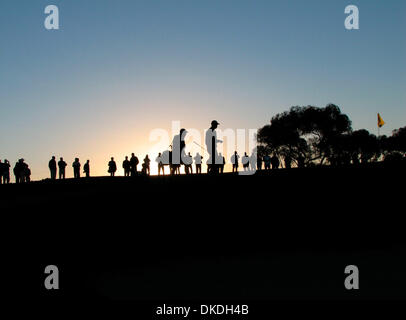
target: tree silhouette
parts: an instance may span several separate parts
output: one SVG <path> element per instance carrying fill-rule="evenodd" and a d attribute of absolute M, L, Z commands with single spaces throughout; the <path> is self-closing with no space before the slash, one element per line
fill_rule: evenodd
<path fill-rule="evenodd" d="M 392 136 L 388 137 L 384 136 L 381 143 L 384 155 L 384 160 L 387 162 L 398 162 L 405 159 L 406 155 L 406 126 L 392 131 Z"/>
<path fill-rule="evenodd" d="M 289 111 L 278 114 L 272 118 L 270 124 L 258 129 L 257 140 L 260 146 L 270 152 L 274 153 L 283 158 L 289 158 L 298 164 L 298 160 L 303 158 L 305 163 L 309 164 L 314 162 L 322 165 L 327 159 L 332 157 L 334 150 L 332 149 L 333 143 L 340 135 L 351 133 L 351 122 L 347 115 L 341 113 L 340 108 L 332 103 L 323 108 L 312 106 L 299 107 L 299 106 L 292 107 Z"/>
<path fill-rule="evenodd" d="M 397 151 L 401 153 L 405 156 L 406 154 L 406 126 L 404 127 L 403 127 L 393 131 L 391 138 L 392 142 L 392 149 L 393 151 Z"/>
<path fill-rule="evenodd" d="M 352 164 L 365 163 L 378 160 L 382 152 L 379 140 L 375 135 L 371 134 L 365 129 L 361 129 L 345 134 L 335 136 L 330 140 L 331 148 L 331 152 L 327 160 L 333 165 L 348 165 L 352 160 Z"/>

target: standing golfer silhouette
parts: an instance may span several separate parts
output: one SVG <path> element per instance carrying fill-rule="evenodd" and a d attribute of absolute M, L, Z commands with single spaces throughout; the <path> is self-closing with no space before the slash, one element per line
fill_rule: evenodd
<path fill-rule="evenodd" d="M 211 126 L 206 132 L 205 141 L 208 153 L 209 153 L 209 158 L 207 162 L 208 166 L 208 173 L 213 174 L 214 174 L 218 173 L 218 168 L 222 161 L 219 161 L 219 157 L 217 151 L 217 143 L 222 143 L 223 141 L 217 139 L 217 135 L 216 131 L 215 131 L 219 124 L 216 120 L 211 121 Z"/>

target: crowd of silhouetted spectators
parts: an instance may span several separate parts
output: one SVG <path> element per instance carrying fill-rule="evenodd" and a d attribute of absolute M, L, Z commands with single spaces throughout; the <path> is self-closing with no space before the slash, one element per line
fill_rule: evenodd
<path fill-rule="evenodd" d="M 249 156 L 245 152 L 240 161 L 240 157 L 236 151 L 229 160 L 232 165 L 232 172 L 238 172 L 240 163 L 244 171 L 251 170 L 267 170 L 279 168 L 279 159 L 275 155 L 271 157 L 270 156 L 258 157 L 254 154 Z M 140 163 L 138 157 L 132 152 L 130 159 L 127 155 L 122 163 L 122 167 L 125 177 L 134 177 L 140 175 L 150 176 L 150 168 L 151 160 L 147 154 L 144 158 L 139 172 L 138 167 Z M 193 157 L 189 152 L 182 163 L 185 174 L 201 174 L 202 170 L 203 156 L 198 153 Z M 51 180 L 62 179 L 66 179 L 66 170 L 67 164 L 61 156 L 58 162 L 53 155 L 48 164 Z M 13 170 L 16 183 L 25 183 L 30 181 L 31 171 L 28 164 L 23 159 L 19 159 L 16 163 Z M 83 166 L 83 171 L 81 171 L 82 166 L 80 162 L 79 158 L 75 158 L 72 164 L 73 176 L 76 179 L 80 178 L 82 172 L 86 178 L 90 177 L 90 160 L 87 160 Z M 6 159 L 2 162 L 0 159 L 0 183 L 6 184 L 10 183 L 10 162 Z M 224 168 L 226 164 L 225 158 L 220 152 L 215 166 L 212 165 L 212 173 L 224 173 Z M 166 164 L 160 152 L 155 160 L 158 167 L 158 175 L 164 175 Z M 107 165 L 107 171 L 110 176 L 114 177 L 118 169 L 116 162 L 112 156 Z M 180 174 L 180 166 L 170 174 Z"/>
<path fill-rule="evenodd" d="M 15 175 L 15 182 L 18 183 L 23 183 L 30 182 L 31 171 L 28 164 L 23 160 L 25 159 L 19 159 L 16 163 L 13 169 L 14 177 Z M 9 184 L 10 182 L 10 169 L 11 167 L 9 162 L 6 158 L 3 163 L 0 159 L 0 183 Z"/>
<path fill-rule="evenodd" d="M 245 151 L 242 157 L 235 150 L 230 159 L 230 163 L 232 166 L 232 172 L 238 172 L 241 165 L 243 171 L 265 171 L 279 169 L 282 165 L 280 158 L 275 154 L 271 155 L 259 156 L 254 152 L 249 156 Z M 141 165 L 141 171 L 138 170 L 139 160 L 137 156 L 132 152 L 130 159 L 127 155 L 122 163 L 122 167 L 125 177 L 133 177 L 141 175 L 150 176 L 150 165 L 151 161 L 148 155 L 145 156 Z M 183 164 L 185 174 L 201 174 L 202 170 L 203 156 L 198 153 L 193 157 L 190 152 L 183 158 L 181 164 L 175 166 L 175 170 L 169 170 L 170 174 L 180 174 L 180 168 Z M 53 155 L 48 164 L 51 180 L 60 179 L 65 179 L 67 164 L 61 156 L 58 163 Z M 31 171 L 28 164 L 23 159 L 19 159 L 14 166 L 13 171 L 16 183 L 25 183 L 30 181 Z M 86 178 L 90 177 L 90 160 L 87 160 L 83 166 L 83 171 L 80 171 L 82 167 L 78 157 L 72 162 L 73 176 L 76 179 L 80 178 L 82 172 Z M 210 174 L 223 174 L 226 163 L 226 158 L 219 152 L 215 165 L 207 163 L 207 172 Z M 10 183 L 10 162 L 6 159 L 0 162 L 0 184 L 6 184 Z M 158 167 L 158 175 L 165 175 L 165 166 L 169 165 L 171 168 L 171 164 L 165 161 L 162 153 L 159 153 L 155 160 Z M 107 172 L 113 178 L 116 174 L 118 167 L 113 156 L 107 164 Z M 292 160 L 288 157 L 283 157 L 284 168 L 289 169 L 292 167 Z M 303 158 L 298 158 L 295 166 L 300 168 L 305 166 Z"/>

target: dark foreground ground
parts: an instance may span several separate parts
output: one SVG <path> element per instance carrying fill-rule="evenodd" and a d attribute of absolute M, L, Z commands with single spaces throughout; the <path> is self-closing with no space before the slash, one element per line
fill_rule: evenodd
<path fill-rule="evenodd" d="M 53 301 L 95 301 L 126 300 L 148 309 L 158 303 L 186 301 L 190 303 L 240 301 L 254 303 L 287 300 L 406 299 L 405 187 L 405 168 L 376 167 L 336 169 L 326 168 L 281 170 L 249 176 L 224 175 L 216 177 L 204 175 L 198 176 L 117 178 L 96 178 L 60 181 L 45 181 L 22 185 L 0 186 L 4 226 L 9 235 L 3 240 L 9 259 L 21 267 L 27 279 L 25 297 Z M 45 265 L 58 265 L 60 273 L 60 291 L 46 291 L 43 286 Z M 360 272 L 360 290 L 350 292 L 344 288 L 344 268 L 348 265 L 357 265 Z"/>

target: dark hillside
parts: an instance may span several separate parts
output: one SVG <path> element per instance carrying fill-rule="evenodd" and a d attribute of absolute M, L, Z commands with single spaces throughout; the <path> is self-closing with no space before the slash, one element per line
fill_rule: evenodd
<path fill-rule="evenodd" d="M 390 286 L 385 295 L 398 297 L 405 294 L 398 286 L 405 284 L 404 233 L 404 192 L 405 170 L 401 168 L 387 168 L 379 166 L 340 169 L 326 168 L 279 170 L 270 172 L 260 172 L 252 176 L 240 176 L 229 174 L 218 176 L 200 175 L 165 177 L 109 178 L 105 177 L 75 180 L 34 182 L 27 185 L 1 186 L 3 209 L 17 244 L 13 254 L 41 268 L 52 263 L 65 270 L 65 294 L 71 294 L 75 297 L 92 293 L 118 298 L 196 298 L 213 297 L 214 291 L 222 297 L 247 298 L 260 298 L 347 297 L 342 284 L 344 266 L 359 259 L 374 279 L 397 277 L 395 288 L 387 283 L 375 282 L 377 286 L 363 291 L 364 296 L 381 297 L 381 286 Z M 332 280 L 313 283 L 305 276 L 319 267 L 329 271 L 322 276 Z M 73 295 L 78 284 L 87 282 L 87 289 Z M 274 271 L 284 280 L 269 280 Z M 132 282 L 136 282 L 141 291 L 133 290 Z M 270 281 L 275 285 L 275 291 L 268 286 Z M 118 280 L 110 275 L 120 273 Z M 209 283 L 217 283 L 215 291 Z M 190 287 L 190 281 L 194 281 L 196 286 Z M 272 258 L 280 261 L 274 265 Z M 338 279 L 331 278 L 334 273 Z"/>

